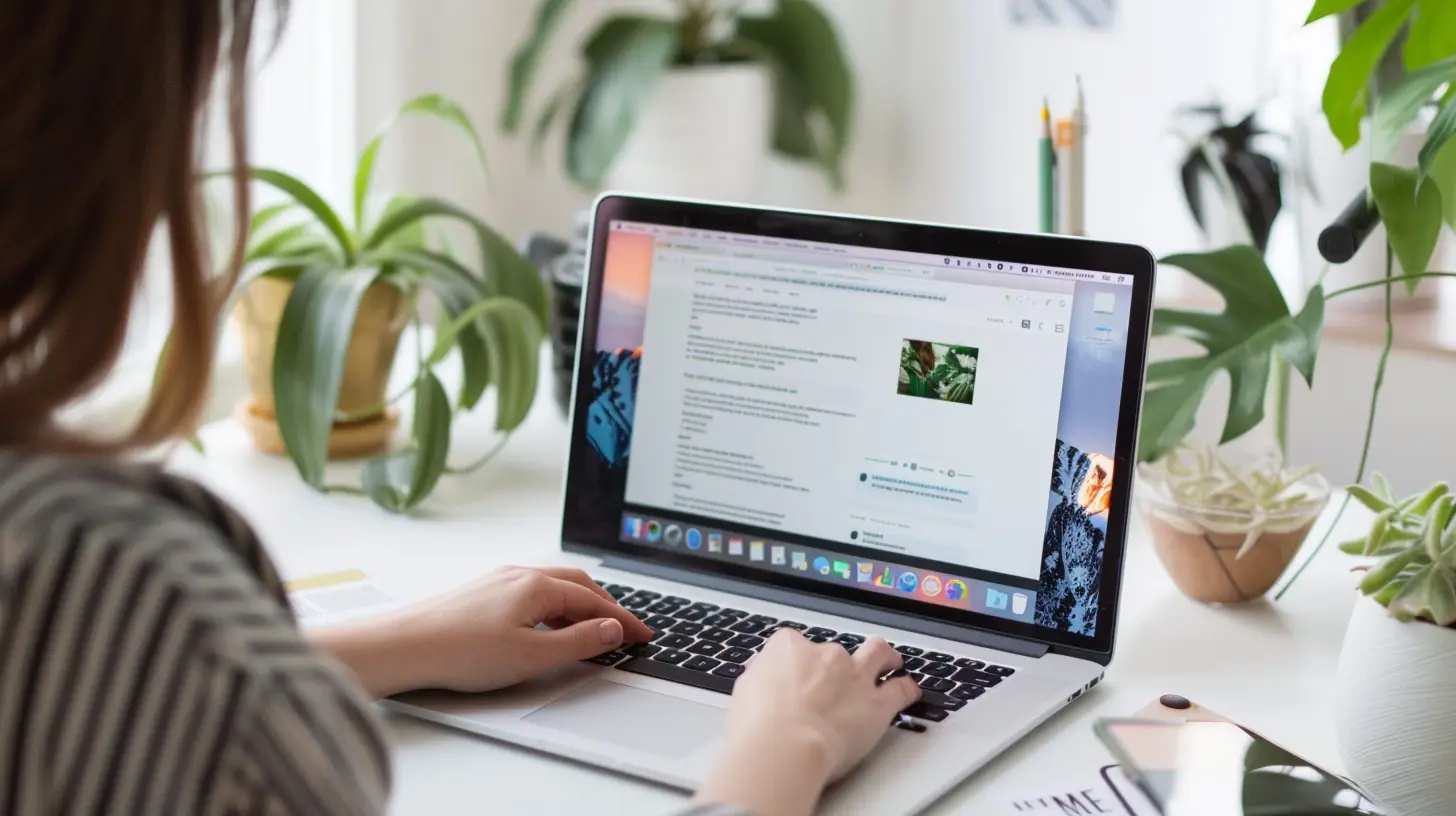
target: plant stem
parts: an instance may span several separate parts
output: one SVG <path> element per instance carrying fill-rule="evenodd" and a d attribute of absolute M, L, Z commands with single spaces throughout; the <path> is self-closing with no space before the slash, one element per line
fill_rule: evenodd
<path fill-rule="evenodd" d="M 1380 280 L 1363 282 L 1332 291 L 1326 294 L 1325 299 L 1329 300 L 1347 293 L 1379 286 L 1388 286 L 1393 283 L 1428 278 L 1456 277 L 1456 273 L 1450 272 L 1424 272 L 1392 276 L 1388 275 Z"/>
<path fill-rule="evenodd" d="M 1393 249 L 1387 240 L 1387 256 L 1385 277 L 1382 282 L 1386 284 L 1384 305 L 1385 331 L 1384 343 L 1377 367 L 1360 457 L 1354 482 L 1359 483 L 1363 481 L 1371 443 L 1378 401 L 1393 343 L 1392 293 L 1390 284 L 1399 278 L 1392 277 L 1393 265 Z M 1277 602 L 1288 591 L 1328 542 L 1351 501 L 1351 496 L 1347 491 L 1338 511 L 1315 548 L 1274 597 Z"/>
<path fill-rule="evenodd" d="M 1288 410 L 1291 382 L 1290 365 L 1280 357 L 1276 362 L 1274 373 L 1275 386 L 1274 397 L 1275 440 L 1281 455 L 1281 460 L 1287 459 L 1289 451 L 1288 446 Z"/>
<path fill-rule="evenodd" d="M 482 457 L 471 464 L 455 468 L 447 467 L 444 472 L 451 475 L 463 475 L 471 473 L 481 468 L 495 457 L 504 447 L 510 436 L 508 432 Z"/>

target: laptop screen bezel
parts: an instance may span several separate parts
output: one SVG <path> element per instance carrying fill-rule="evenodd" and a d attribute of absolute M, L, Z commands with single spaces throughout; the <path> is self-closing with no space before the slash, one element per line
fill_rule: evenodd
<path fill-rule="evenodd" d="M 595 203 L 581 313 L 563 515 L 562 547 L 569 552 L 614 553 L 690 571 L 759 584 L 1042 643 L 1057 652 L 1108 662 L 1113 651 L 1131 506 L 1135 450 L 1152 307 L 1156 260 L 1142 247 L 1059 236 L 1020 234 L 862 217 L 604 193 Z M 574 508 L 608 499 L 624 506 L 625 496 L 573 496 L 573 491 L 591 491 L 594 487 L 572 477 L 578 458 L 594 455 L 585 433 L 591 394 L 581 383 L 590 383 L 600 314 L 605 251 L 613 220 L 883 249 L 969 257 L 1133 276 L 1126 353 L 1114 461 L 1115 472 L 1105 538 L 1097 629 L 1092 637 L 980 613 L 960 610 L 737 564 L 619 541 L 620 516 L 611 529 L 590 530 L 572 519 Z"/>

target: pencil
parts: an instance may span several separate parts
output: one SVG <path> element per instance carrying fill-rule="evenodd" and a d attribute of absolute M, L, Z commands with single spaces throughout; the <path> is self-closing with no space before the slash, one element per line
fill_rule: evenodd
<path fill-rule="evenodd" d="M 1073 235 L 1082 236 L 1086 234 L 1085 223 L 1085 156 L 1086 112 L 1081 80 L 1079 74 L 1076 79 L 1076 103 L 1072 119 L 1073 125 L 1072 143 L 1069 151 L 1067 195 L 1063 232 Z"/>
<path fill-rule="evenodd" d="M 1039 161 L 1040 180 L 1039 189 L 1040 219 L 1040 231 L 1044 233 L 1055 233 L 1055 201 L 1056 195 L 1055 172 L 1055 148 L 1053 143 L 1049 105 L 1045 99 L 1041 114 L 1042 134 L 1040 142 Z"/>

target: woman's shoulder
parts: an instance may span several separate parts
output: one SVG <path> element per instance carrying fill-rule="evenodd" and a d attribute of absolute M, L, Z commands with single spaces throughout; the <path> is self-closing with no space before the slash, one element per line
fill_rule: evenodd
<path fill-rule="evenodd" d="M 287 604 L 282 584 L 259 539 L 244 518 L 218 496 L 194 481 L 167 472 L 157 465 L 0 450 L 0 578 L 10 580 L 17 571 L 36 568 L 39 562 L 84 555 L 89 559 L 119 559 L 148 566 L 164 574 L 183 569 L 188 561 L 205 562 L 202 572 L 238 573 L 237 580 L 258 585 L 275 602 Z"/>

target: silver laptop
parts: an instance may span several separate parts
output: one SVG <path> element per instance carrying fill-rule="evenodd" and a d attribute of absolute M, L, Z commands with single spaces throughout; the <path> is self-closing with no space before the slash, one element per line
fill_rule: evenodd
<path fill-rule="evenodd" d="M 1135 246 L 858 217 L 607 194 L 595 203 L 578 350 L 560 545 L 617 599 L 658 633 L 654 642 L 605 655 L 506 691 L 478 696 L 421 692 L 391 702 L 399 710 L 445 725 L 684 789 L 694 789 L 713 765 L 731 689 L 771 632 L 787 626 L 828 647 L 852 650 L 875 634 L 894 643 L 925 693 L 863 765 L 825 795 L 824 812 L 892 814 L 920 811 L 1043 721 L 1096 685 L 1112 658 L 1155 269 L 1149 252 Z"/>

